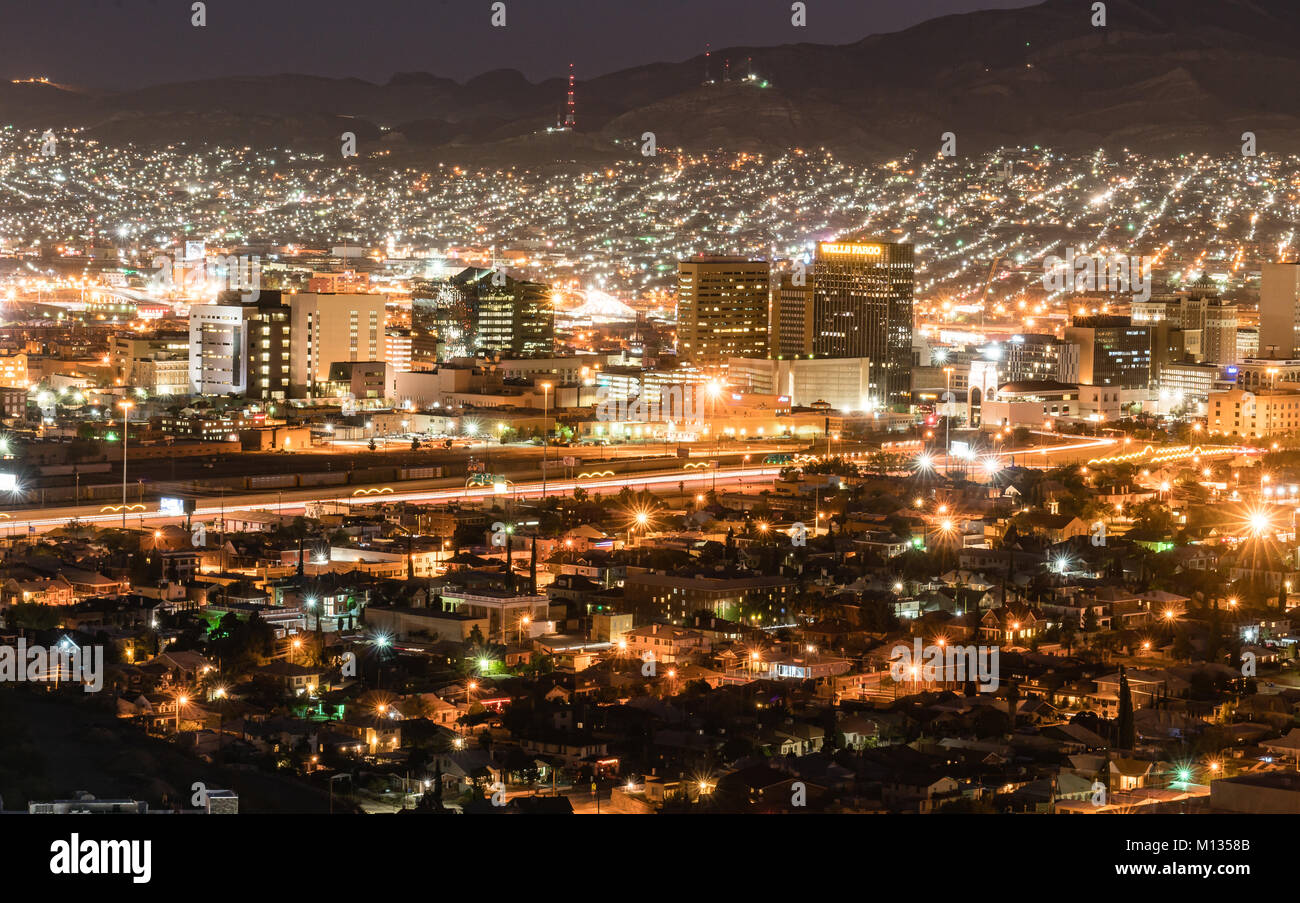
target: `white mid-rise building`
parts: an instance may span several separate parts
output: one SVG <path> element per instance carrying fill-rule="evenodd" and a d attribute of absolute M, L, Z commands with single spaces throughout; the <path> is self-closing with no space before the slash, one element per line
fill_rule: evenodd
<path fill-rule="evenodd" d="M 191 391 L 196 394 L 222 395 L 231 394 L 245 395 L 247 390 L 248 322 L 257 312 L 257 307 L 240 304 L 203 304 L 190 307 L 189 324 L 189 381 Z"/>
<path fill-rule="evenodd" d="M 803 408 L 821 400 L 842 411 L 867 411 L 873 409 L 872 399 L 874 395 L 870 381 L 870 361 L 866 358 L 825 358 L 776 360 L 752 358 L 730 358 L 727 362 L 728 384 L 735 390 L 788 397 L 791 405 Z"/>

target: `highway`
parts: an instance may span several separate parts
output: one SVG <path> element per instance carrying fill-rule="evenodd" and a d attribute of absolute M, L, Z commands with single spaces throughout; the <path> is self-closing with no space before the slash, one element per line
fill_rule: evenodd
<path fill-rule="evenodd" d="M 1083 437 L 1043 431 L 1032 431 L 1033 435 L 1042 437 L 1041 444 L 1010 448 L 980 449 L 968 458 L 938 454 L 932 455 L 932 466 L 941 473 L 950 462 L 955 473 L 963 467 L 977 469 L 989 462 L 996 461 L 999 468 L 1014 465 L 1037 468 L 1053 467 L 1069 464 L 1110 464 L 1127 462 L 1142 466 L 1157 467 L 1163 464 L 1187 465 L 1196 460 L 1214 460 L 1258 453 L 1257 449 L 1244 446 L 1211 444 L 1208 440 L 1204 445 L 1186 445 L 1139 441 L 1128 442 L 1112 437 Z"/>
<path fill-rule="evenodd" d="M 969 458 L 954 455 L 935 454 L 932 458 L 932 467 L 944 474 L 950 466 L 954 473 L 965 467 L 977 470 L 995 460 L 1000 468 L 1015 465 L 1040 468 L 1057 466 L 1082 460 L 1112 449 L 1119 441 L 1111 437 L 1077 437 L 1042 431 L 1032 431 L 1033 435 L 1042 436 L 1041 444 L 1007 448 L 998 447 L 979 449 Z"/>
<path fill-rule="evenodd" d="M 331 502 L 354 506 L 399 502 L 431 504 L 481 500 L 489 497 L 504 500 L 542 496 L 543 481 L 530 475 L 524 482 L 506 480 L 503 492 L 492 486 L 468 486 L 445 478 L 401 483 L 272 489 L 200 499 L 193 520 L 207 523 L 224 516 L 253 511 L 298 515 L 304 513 L 307 502 Z M 742 485 L 746 480 L 767 482 L 780 473 L 781 466 L 740 463 L 710 469 L 705 462 L 663 456 L 636 463 L 616 456 L 604 461 L 588 461 L 570 469 L 567 476 L 546 478 L 547 495 L 567 495 L 579 487 L 591 492 L 618 492 L 623 489 L 674 490 L 680 482 L 697 490 Z M 1188 446 L 1158 447 L 1127 445 L 1112 437 L 1078 437 L 1040 431 L 1041 445 L 981 450 L 969 458 L 931 454 L 930 467 L 937 473 L 973 468 L 977 471 L 995 461 L 999 470 L 1013 463 L 1033 468 L 1097 461 L 1100 456 L 1158 463 L 1166 456 L 1190 457 L 1194 450 Z M 40 534 L 75 521 L 106 526 L 123 523 L 121 505 L 99 503 L 88 505 L 0 511 L 0 537 Z M 126 522 L 128 528 L 183 523 L 185 519 L 171 511 L 159 511 L 157 502 L 127 503 Z M 1203 458 L 1228 456 L 1254 451 L 1235 446 L 1208 446 L 1194 449 Z M 859 458 L 872 452 L 837 448 L 833 452 Z M 637 471 L 617 474 L 615 468 L 638 464 Z M 755 459 L 771 448 L 751 452 Z M 730 448 L 726 454 L 735 455 L 744 451 Z"/>
<path fill-rule="evenodd" d="M 398 502 L 431 504 L 481 500 L 490 497 L 501 499 L 540 497 L 543 493 L 541 478 L 526 482 L 506 484 L 506 492 L 497 492 L 494 487 L 446 486 L 446 480 L 415 481 L 395 487 L 387 485 L 299 488 L 229 495 L 217 505 L 207 498 L 192 516 L 198 522 L 242 512 L 257 511 L 291 514 L 303 513 L 306 502 L 333 502 L 356 506 Z M 590 492 L 672 488 L 682 483 L 702 491 L 713 486 L 739 485 L 748 480 L 768 481 L 780 473 L 780 466 L 745 466 L 717 468 L 682 468 L 675 459 L 661 459 L 651 472 L 616 475 L 595 466 L 588 477 L 546 479 L 546 495 L 566 495 L 579 486 Z M 67 525 L 70 521 L 107 526 L 123 523 L 121 506 L 96 504 L 0 514 L 0 535 L 11 536 L 45 532 Z M 127 504 L 126 521 L 128 528 L 183 523 L 186 518 L 158 510 L 156 504 Z M 672 465 L 677 469 L 663 470 L 665 465 Z"/>

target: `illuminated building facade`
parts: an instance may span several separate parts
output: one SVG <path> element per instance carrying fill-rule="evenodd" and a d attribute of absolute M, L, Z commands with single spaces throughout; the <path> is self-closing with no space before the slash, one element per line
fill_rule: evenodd
<path fill-rule="evenodd" d="M 283 399 L 288 396 L 291 358 L 290 327 L 290 308 L 284 305 L 280 292 L 263 290 L 255 303 L 240 303 L 237 293 L 223 293 L 216 304 L 192 305 L 189 316 L 189 388 L 192 393 L 218 395 L 232 394 L 259 399 Z"/>
<path fill-rule="evenodd" d="M 396 372 L 410 372 L 412 368 L 412 329 L 391 328 L 386 331 L 387 361 Z"/>
<path fill-rule="evenodd" d="M 1300 383 L 1300 359 L 1246 359 L 1235 368 L 1235 374 L 1230 368 L 1229 375 L 1235 375 L 1236 387 L 1248 391 L 1258 392 L 1262 390 L 1275 388 L 1284 383 Z"/>
<path fill-rule="evenodd" d="M 554 354 L 555 315 L 550 286 L 517 280 L 486 268 L 467 268 L 449 279 L 422 283 L 412 290 L 411 367 L 420 370 L 430 363 L 471 356 L 482 351 L 509 357 L 518 357 Z"/>
<path fill-rule="evenodd" d="M 477 334 L 476 349 L 506 356 L 523 357 L 554 354 L 555 322 L 550 286 L 507 278 L 505 285 L 498 287 L 481 280 L 477 306 Z"/>
<path fill-rule="evenodd" d="M 852 241 L 818 243 L 814 274 L 814 354 L 822 358 L 870 358 L 872 376 L 869 392 L 870 402 L 877 407 L 904 406 L 910 402 L 910 374 L 912 355 L 913 295 L 914 275 L 912 244 Z"/>
<path fill-rule="evenodd" d="M 1276 389 L 1267 389 L 1256 392 L 1249 392 L 1242 389 L 1211 393 L 1208 400 L 1207 426 L 1210 433 L 1260 438 L 1266 438 L 1293 432 L 1300 428 L 1300 384 L 1282 384 Z"/>
<path fill-rule="evenodd" d="M 28 355 L 23 353 L 0 356 L 0 386 L 26 388 L 28 384 Z"/>
<path fill-rule="evenodd" d="M 698 256 L 678 264 L 678 343 L 682 360 L 705 366 L 717 364 L 729 357 L 769 357 L 769 293 L 770 265 L 764 261 L 754 261 L 741 257 Z"/>
<path fill-rule="evenodd" d="M 1118 387 L 1124 389 L 1148 389 L 1151 382 L 1151 328 L 1145 325 L 1134 326 L 1129 317 L 1108 316 L 1074 317 L 1073 325 L 1065 329 L 1065 341 L 1079 346 L 1079 380 L 1081 384 Z"/>
<path fill-rule="evenodd" d="M 1003 345 L 1004 360 L 1001 369 L 1003 381 L 1016 382 L 1052 380 L 1065 383 L 1072 383 L 1078 381 L 1079 351 L 1077 346 L 1063 342 L 1055 336 L 1043 334 L 1015 335 Z"/>
<path fill-rule="evenodd" d="M 386 356 L 385 313 L 386 296 L 382 294 L 332 294 L 307 292 L 290 295 L 290 391 L 295 398 L 316 392 L 316 385 L 330 380 L 330 365 L 339 362 L 362 361 L 384 361 Z"/>
<path fill-rule="evenodd" d="M 802 284 L 797 283 L 793 274 L 782 274 L 776 293 L 773 338 L 773 356 L 780 359 L 812 356 L 814 345 L 814 280 L 811 272 L 805 272 L 802 277 Z"/>
<path fill-rule="evenodd" d="M 663 618 L 680 625 L 693 615 L 702 612 L 756 626 L 767 626 L 787 623 L 792 619 L 790 606 L 794 603 L 799 586 L 789 578 L 772 576 L 738 577 L 686 576 L 646 573 L 627 576 L 624 586 L 627 606 L 644 620 Z"/>
<path fill-rule="evenodd" d="M 728 362 L 728 383 L 732 388 L 749 393 L 768 393 L 787 397 L 794 406 L 810 406 L 817 402 L 824 402 L 841 411 L 864 411 L 869 405 L 870 361 L 863 359 L 795 359 L 785 360 L 733 359 Z"/>

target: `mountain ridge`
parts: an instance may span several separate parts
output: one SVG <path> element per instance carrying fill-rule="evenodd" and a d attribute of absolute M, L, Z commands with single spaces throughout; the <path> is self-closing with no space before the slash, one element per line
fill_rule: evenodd
<path fill-rule="evenodd" d="M 879 157 L 938 147 L 944 131 L 956 133 L 960 155 L 1007 145 L 1049 144 L 1067 149 L 1099 146 L 1155 152 L 1239 150 L 1241 130 L 1257 130 L 1261 151 L 1300 152 L 1300 62 L 1300 8 L 1282 0 L 1110 0 L 1106 28 L 1091 27 L 1091 2 L 1049 0 L 1036 6 L 942 16 L 900 31 L 837 45 L 795 43 L 763 48 L 731 47 L 713 52 L 712 84 L 705 84 L 704 57 L 642 65 L 577 82 L 577 134 L 546 134 L 563 113 L 565 78 L 531 82 L 515 69 L 492 69 L 461 83 L 427 72 L 397 72 L 383 83 L 291 73 L 174 82 L 124 92 L 95 94 L 28 82 L 0 84 L 0 122 L 30 129 L 83 127 L 89 137 L 142 144 L 251 143 L 337 153 L 341 124 L 353 124 L 364 154 L 381 148 L 403 161 L 480 152 L 486 157 L 563 158 L 574 148 L 626 157 L 649 130 L 661 149 L 775 151 L 795 146 L 823 146 L 848 155 Z M 721 62 L 729 57 L 735 79 L 722 83 Z M 756 79 L 745 79 L 751 56 Z"/>

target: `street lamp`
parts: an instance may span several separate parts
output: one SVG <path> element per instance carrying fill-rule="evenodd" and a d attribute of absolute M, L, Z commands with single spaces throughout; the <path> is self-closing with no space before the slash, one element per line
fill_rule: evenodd
<path fill-rule="evenodd" d="M 642 510 L 634 513 L 628 528 L 628 536 L 627 545 L 631 547 L 633 531 L 639 529 L 644 533 L 647 528 L 650 521 L 650 516 L 648 511 Z"/>
<path fill-rule="evenodd" d="M 950 426 L 952 405 L 951 386 L 951 377 L 954 367 L 945 367 L 946 388 L 944 400 L 945 404 L 945 476 L 950 475 L 950 455 L 951 451 L 950 440 Z"/>
<path fill-rule="evenodd" d="M 129 427 L 129 418 L 131 409 L 135 403 L 126 399 L 118 403 L 124 412 L 123 435 L 122 490 L 122 526 L 125 531 L 127 525 L 127 458 Z"/>
<path fill-rule="evenodd" d="M 720 436 L 717 424 L 717 403 L 723 392 L 723 383 L 717 379 L 713 379 L 707 385 L 707 394 L 710 401 L 710 417 L 708 428 L 713 433 L 714 443 L 714 459 L 712 478 L 712 490 L 716 493 L 717 460 L 720 450 L 719 446 Z"/>
<path fill-rule="evenodd" d="M 544 418 L 543 451 L 542 479 L 543 487 L 543 500 L 547 495 L 547 472 L 548 450 L 549 416 L 549 391 L 552 387 L 550 382 L 543 382 L 541 385 L 544 397 Z"/>

